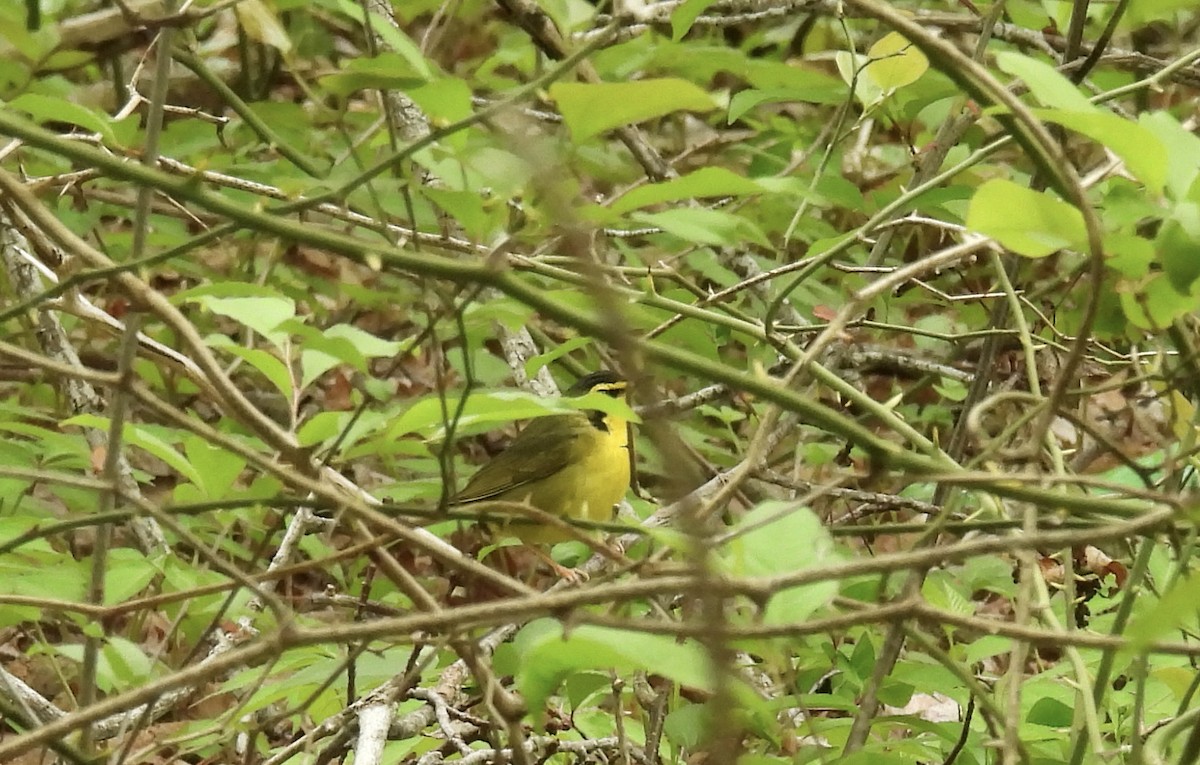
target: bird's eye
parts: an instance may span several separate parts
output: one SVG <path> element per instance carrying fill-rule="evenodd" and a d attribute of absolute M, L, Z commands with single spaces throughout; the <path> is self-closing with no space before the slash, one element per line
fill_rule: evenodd
<path fill-rule="evenodd" d="M 616 398 L 623 396 L 625 389 L 622 387 L 602 387 L 597 389 L 600 392 L 611 397 Z"/>

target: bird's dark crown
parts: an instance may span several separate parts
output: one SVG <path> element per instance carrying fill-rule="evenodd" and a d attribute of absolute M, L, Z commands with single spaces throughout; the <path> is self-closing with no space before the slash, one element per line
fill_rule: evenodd
<path fill-rule="evenodd" d="M 578 380 L 566 393 L 572 396 L 582 396 L 591 391 L 602 392 L 614 397 L 623 395 L 626 387 L 626 380 L 616 373 L 608 370 L 600 370 L 588 374 Z"/>

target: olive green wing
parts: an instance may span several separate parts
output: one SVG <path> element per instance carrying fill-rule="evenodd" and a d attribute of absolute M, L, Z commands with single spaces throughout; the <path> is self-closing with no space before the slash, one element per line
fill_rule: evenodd
<path fill-rule="evenodd" d="M 590 426 L 585 417 L 573 415 L 553 415 L 532 420 L 518 435 L 505 451 L 493 458 L 475 473 L 461 492 L 454 498 L 454 502 L 463 503 L 502 499 L 504 494 L 553 475 L 582 457 L 578 452 L 583 442 L 580 437 Z"/>

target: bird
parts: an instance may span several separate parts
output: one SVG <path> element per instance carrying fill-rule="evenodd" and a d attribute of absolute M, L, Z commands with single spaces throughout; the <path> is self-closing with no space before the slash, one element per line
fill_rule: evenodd
<path fill-rule="evenodd" d="M 593 409 L 545 416 L 532 420 L 513 440 L 506 449 L 479 468 L 452 501 L 458 506 L 490 501 L 522 502 L 556 518 L 596 521 L 611 521 L 615 507 L 629 488 L 631 473 L 628 423 L 623 417 Z M 511 533 L 532 549 L 564 579 L 578 578 L 578 572 L 564 568 L 537 547 L 573 538 L 565 529 L 548 524 L 512 524 Z M 626 396 L 627 381 L 610 370 L 600 370 L 581 377 L 565 394 L 572 397 L 598 392 L 617 398 Z"/>

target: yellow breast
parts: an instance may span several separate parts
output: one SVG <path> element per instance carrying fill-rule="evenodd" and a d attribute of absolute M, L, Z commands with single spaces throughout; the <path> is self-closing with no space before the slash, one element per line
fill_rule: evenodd
<path fill-rule="evenodd" d="M 506 499 L 526 502 L 547 513 L 561 517 L 600 522 L 612 520 L 614 507 L 624 496 L 630 482 L 630 461 L 628 447 L 628 431 L 624 420 L 610 416 L 605 421 L 605 431 L 591 425 L 577 429 L 570 445 L 570 458 L 565 466 L 554 474 L 525 487 L 514 489 Z M 571 538 L 562 530 L 544 526 L 513 524 L 509 530 L 526 542 L 542 545 Z"/>

